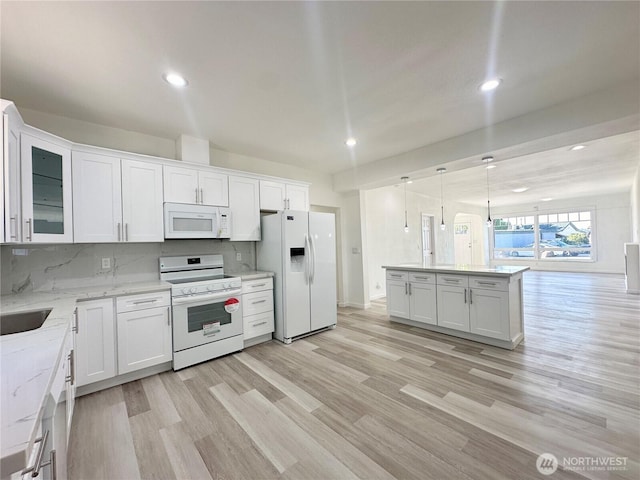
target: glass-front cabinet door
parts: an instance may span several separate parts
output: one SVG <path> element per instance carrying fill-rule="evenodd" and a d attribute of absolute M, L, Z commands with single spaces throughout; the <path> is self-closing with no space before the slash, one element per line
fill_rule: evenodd
<path fill-rule="evenodd" d="M 72 215 L 71 155 L 70 149 L 23 133 L 21 137 L 22 175 L 23 241 L 28 242 L 51 243 L 69 243 L 73 242 Z"/>

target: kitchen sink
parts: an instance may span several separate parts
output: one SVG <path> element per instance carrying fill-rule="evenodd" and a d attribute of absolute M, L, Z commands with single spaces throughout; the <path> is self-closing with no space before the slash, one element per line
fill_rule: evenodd
<path fill-rule="evenodd" d="M 50 313 L 52 309 L 43 309 L 41 310 L 28 311 L 10 314 L 4 314 L 0 315 L 0 335 L 5 335 L 24 332 L 40 328 Z"/>

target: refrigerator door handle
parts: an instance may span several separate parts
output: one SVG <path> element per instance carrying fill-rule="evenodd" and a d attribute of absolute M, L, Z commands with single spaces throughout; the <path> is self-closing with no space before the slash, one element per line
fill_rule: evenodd
<path fill-rule="evenodd" d="M 310 273 L 309 275 L 310 283 L 313 283 L 315 275 L 316 254 L 314 241 L 313 240 L 313 235 L 309 235 L 310 257 Z"/>
<path fill-rule="evenodd" d="M 304 260 L 305 285 L 310 283 L 309 264 L 309 242 L 308 237 L 309 236 L 305 235 L 304 240 L 305 251 Z"/>

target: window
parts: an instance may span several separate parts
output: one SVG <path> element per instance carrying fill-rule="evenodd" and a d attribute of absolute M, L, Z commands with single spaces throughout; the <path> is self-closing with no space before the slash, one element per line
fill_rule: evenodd
<path fill-rule="evenodd" d="M 495 218 L 493 223 L 494 247 L 493 259 L 498 259 L 524 257 L 551 261 L 556 260 L 592 259 L 592 211 L 578 211 L 551 213 Z"/>

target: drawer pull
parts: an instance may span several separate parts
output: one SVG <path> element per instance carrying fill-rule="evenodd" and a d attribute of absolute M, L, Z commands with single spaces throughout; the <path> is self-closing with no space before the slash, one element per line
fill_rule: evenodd
<path fill-rule="evenodd" d="M 257 323 L 252 326 L 255 327 L 263 325 L 267 323 L 267 321 L 264 321 Z"/>
<path fill-rule="evenodd" d="M 498 285 L 494 282 L 478 281 L 477 281 L 477 283 L 481 285 L 495 286 Z"/>
<path fill-rule="evenodd" d="M 250 285 L 251 288 L 263 287 L 266 286 L 266 283 L 260 283 L 262 284 L 258 284 Z"/>
<path fill-rule="evenodd" d="M 257 301 L 253 301 L 252 303 L 253 305 L 263 303 L 267 302 L 266 301 L 266 299 L 264 299 Z"/>
<path fill-rule="evenodd" d="M 390 277 L 398 278 L 402 278 L 404 276 L 400 274 L 389 274 Z"/>
<path fill-rule="evenodd" d="M 135 305 L 145 304 L 150 303 L 154 303 L 158 301 L 158 299 L 152 299 L 148 300 L 145 300 L 133 301 L 132 304 Z"/>
<path fill-rule="evenodd" d="M 459 283 L 460 281 L 459 279 L 443 278 L 444 281 L 452 283 Z"/>
<path fill-rule="evenodd" d="M 35 443 L 40 443 L 34 465 L 31 467 L 26 468 L 22 471 L 22 475 L 29 473 L 31 473 L 31 477 L 37 477 L 40 473 L 41 467 L 50 466 L 51 470 L 51 479 L 56 480 L 57 476 L 56 467 L 56 451 L 51 449 L 49 456 L 49 461 L 42 463 L 44 449 L 48 439 L 49 434 L 49 430 L 46 430 L 43 435 L 35 440 Z"/>
<path fill-rule="evenodd" d="M 421 276 L 416 276 L 413 278 L 427 280 L 431 277 Z"/>

